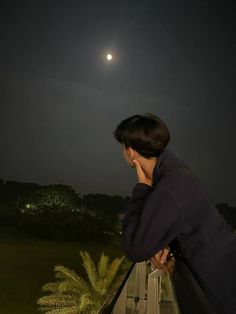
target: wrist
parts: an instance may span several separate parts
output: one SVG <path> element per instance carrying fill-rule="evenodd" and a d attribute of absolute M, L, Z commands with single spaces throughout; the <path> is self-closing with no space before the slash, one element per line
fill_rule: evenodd
<path fill-rule="evenodd" d="M 133 196 L 134 196 L 143 195 L 141 196 L 147 195 L 151 192 L 153 191 L 153 187 L 147 184 L 142 182 L 137 182 L 139 183 L 136 183 L 133 189 Z"/>
<path fill-rule="evenodd" d="M 147 185 L 152 186 L 152 181 L 150 180 L 139 180 L 138 183 L 142 183 Z"/>

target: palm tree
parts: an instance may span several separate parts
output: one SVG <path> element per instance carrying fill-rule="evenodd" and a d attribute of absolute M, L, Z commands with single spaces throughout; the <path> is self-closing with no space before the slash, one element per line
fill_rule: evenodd
<path fill-rule="evenodd" d="M 87 272 L 88 282 L 79 276 L 72 270 L 60 265 L 55 266 L 55 278 L 59 279 L 58 281 L 45 284 L 42 288 L 43 292 L 48 294 L 38 299 L 37 303 L 40 307 L 38 309 L 46 314 L 71 314 L 86 313 L 93 314 L 97 313 L 110 293 L 115 290 L 123 277 L 123 274 L 119 274 L 119 271 L 124 260 L 125 256 L 119 258 L 115 258 L 112 262 L 109 263 L 110 257 L 105 255 L 102 251 L 97 267 L 95 265 L 88 252 L 79 251 L 83 261 L 83 266 Z"/>

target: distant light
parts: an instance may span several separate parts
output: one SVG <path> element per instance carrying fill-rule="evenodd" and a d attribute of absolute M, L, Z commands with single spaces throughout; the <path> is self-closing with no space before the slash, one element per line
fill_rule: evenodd
<path fill-rule="evenodd" d="M 111 54 L 107 54 L 107 56 L 106 57 L 108 61 L 111 61 L 112 59 L 112 55 Z"/>

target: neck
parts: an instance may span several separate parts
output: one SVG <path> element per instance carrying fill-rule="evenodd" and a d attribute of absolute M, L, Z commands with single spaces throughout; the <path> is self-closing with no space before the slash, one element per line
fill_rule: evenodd
<path fill-rule="evenodd" d="M 153 172 L 154 168 L 158 161 L 158 159 L 159 158 L 155 157 L 149 159 L 145 158 L 142 157 L 139 161 L 142 168 L 144 172 L 146 177 L 151 180 L 153 179 Z"/>

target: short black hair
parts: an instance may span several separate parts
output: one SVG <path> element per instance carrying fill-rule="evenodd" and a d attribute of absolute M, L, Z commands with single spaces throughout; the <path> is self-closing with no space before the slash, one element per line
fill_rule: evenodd
<path fill-rule="evenodd" d="M 142 115 L 134 115 L 127 118 L 121 121 L 113 132 L 115 139 L 120 143 L 124 144 L 126 148 L 130 147 L 134 149 L 141 155 L 146 158 L 153 157 L 158 157 L 162 151 L 164 151 L 170 140 L 170 134 L 168 129 L 166 125 L 161 118 L 151 113 L 146 113 Z"/>

